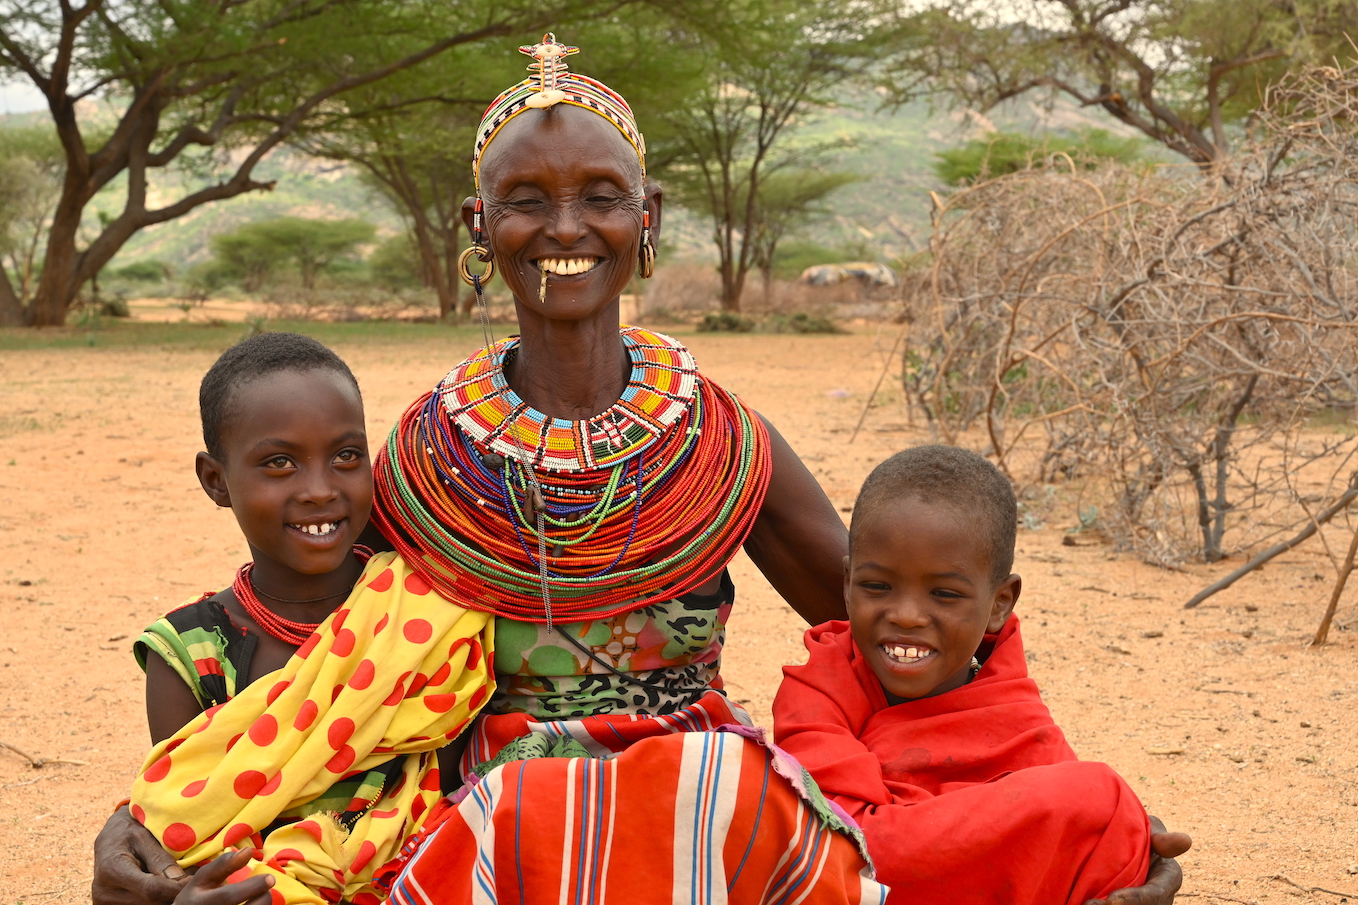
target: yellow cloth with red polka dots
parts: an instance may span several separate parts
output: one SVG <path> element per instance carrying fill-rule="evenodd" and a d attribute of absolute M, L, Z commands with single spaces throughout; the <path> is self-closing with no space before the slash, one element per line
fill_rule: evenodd
<path fill-rule="evenodd" d="M 273 904 L 347 902 L 364 905 L 380 901 L 383 892 L 371 884 L 374 872 L 397 854 L 441 796 L 435 752 L 466 727 L 493 691 L 493 617 L 452 604 L 437 594 L 393 552 L 373 555 L 348 600 L 320 626 L 283 668 L 249 685 L 230 701 L 206 711 L 151 751 L 132 790 L 132 812 L 184 866 L 198 864 L 240 844 L 255 845 L 258 858 L 232 879 L 265 873 L 274 875 Z M 373 803 L 355 802 L 346 810 L 363 812 L 348 832 L 332 815 L 323 812 L 259 835 L 283 813 L 317 799 L 338 780 L 384 765 L 393 758 L 405 758 L 400 780 L 386 785 Z"/>

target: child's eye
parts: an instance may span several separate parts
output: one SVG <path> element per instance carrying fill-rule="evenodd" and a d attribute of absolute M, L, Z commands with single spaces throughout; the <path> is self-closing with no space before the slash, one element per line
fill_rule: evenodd
<path fill-rule="evenodd" d="M 942 588 L 936 589 L 932 592 L 933 596 L 948 600 L 953 600 L 962 599 L 964 595 L 949 589 Z"/>
<path fill-rule="evenodd" d="M 884 593 L 890 591 L 890 585 L 884 582 L 876 581 L 866 581 L 860 583 L 859 587 L 870 593 Z"/>
<path fill-rule="evenodd" d="M 271 458 L 265 461 L 264 466 L 271 469 L 286 469 L 292 466 L 292 462 L 288 457 L 279 455 Z"/>
<path fill-rule="evenodd" d="M 335 461 L 342 464 L 350 464 L 360 462 L 364 459 L 362 451 L 355 449 L 346 449 L 339 452 L 335 457 Z"/>

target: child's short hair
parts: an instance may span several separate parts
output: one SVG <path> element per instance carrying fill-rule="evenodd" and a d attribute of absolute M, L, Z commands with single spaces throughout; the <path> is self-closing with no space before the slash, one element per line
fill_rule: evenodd
<path fill-rule="evenodd" d="M 333 351 L 314 339 L 297 333 L 281 332 L 266 332 L 246 339 L 227 349 L 206 373 L 200 385 L 199 398 L 203 437 L 207 450 L 214 458 L 223 459 L 222 438 L 223 426 L 228 416 L 232 394 L 241 384 L 281 371 L 304 372 L 326 369 L 342 376 L 358 390 L 357 381 L 348 367 Z"/>
<path fill-rule="evenodd" d="M 854 507 L 850 529 L 851 545 L 863 521 L 885 502 L 906 498 L 915 498 L 927 503 L 945 503 L 976 522 L 979 530 L 986 534 L 991 553 L 991 578 L 997 585 L 1010 574 L 1013 564 L 1017 524 L 1017 502 L 1011 484 L 991 462 L 975 452 L 946 445 L 924 445 L 899 452 L 878 465 L 865 480 Z"/>

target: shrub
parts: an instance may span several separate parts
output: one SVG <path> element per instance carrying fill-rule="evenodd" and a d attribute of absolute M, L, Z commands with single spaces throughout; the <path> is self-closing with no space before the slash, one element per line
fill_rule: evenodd
<path fill-rule="evenodd" d="M 701 332 L 726 332 L 747 333 L 752 331 L 756 325 L 755 320 L 730 312 L 720 312 L 706 314 L 696 328 Z"/>

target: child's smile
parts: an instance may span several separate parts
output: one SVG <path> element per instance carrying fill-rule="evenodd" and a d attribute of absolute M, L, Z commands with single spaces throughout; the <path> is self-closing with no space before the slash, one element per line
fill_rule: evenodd
<path fill-rule="evenodd" d="M 967 517 L 944 504 L 907 498 L 884 502 L 868 514 L 853 539 L 851 556 L 846 562 L 845 593 L 853 640 L 893 702 L 930 696 L 959 687 L 969 681 L 972 658 L 987 631 L 998 631 L 1012 610 L 1020 589 L 1017 576 L 1010 576 L 995 587 L 990 571 L 990 553 L 985 540 L 968 527 Z"/>

